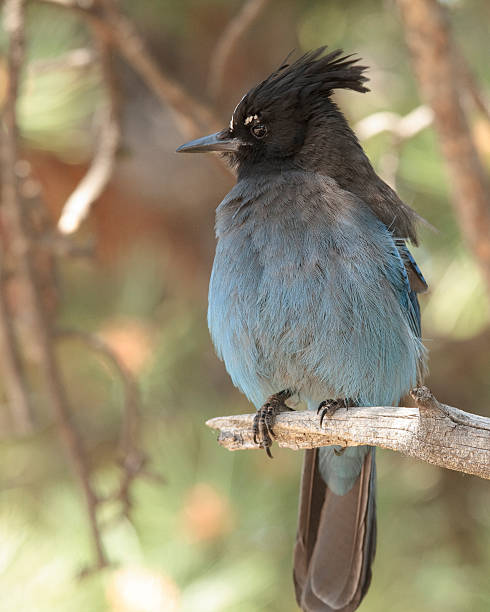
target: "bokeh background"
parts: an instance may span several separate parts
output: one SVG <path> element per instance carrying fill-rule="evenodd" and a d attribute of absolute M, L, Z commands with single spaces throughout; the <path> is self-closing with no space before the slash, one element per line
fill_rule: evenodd
<path fill-rule="evenodd" d="M 211 345 L 206 326 L 206 294 L 214 247 L 214 209 L 234 180 L 206 156 L 177 156 L 174 149 L 187 139 L 170 108 L 161 103 L 124 61 L 117 61 L 122 117 L 122 143 L 112 179 L 74 239 L 81 245 L 93 245 L 94 256 L 58 259 L 56 313 L 60 325 L 96 333 L 110 345 L 139 381 L 143 403 L 141 444 L 151 459 L 151 468 L 165 477 L 165 484 L 140 477 L 134 484 L 132 518 L 113 521 L 116 512 L 110 503 L 102 509 L 105 547 L 114 566 L 78 579 L 77 572 L 91 560 L 92 547 L 84 504 L 61 445 L 38 377 L 35 351 L 26 357 L 35 405 L 35 428 L 30 435 L 14 436 L 6 410 L 0 420 L 0 611 L 156 612 L 177 610 L 207 612 L 296 611 L 291 573 L 301 454 L 277 449 L 271 462 L 260 452 L 230 453 L 219 447 L 204 421 L 213 416 L 251 411 L 247 401 L 232 386 Z M 376 0 L 271 0 L 237 42 L 218 87 L 210 85 L 210 67 L 218 38 L 243 5 L 239 0 L 140 0 L 121 3 L 163 69 L 197 99 L 205 100 L 226 126 L 234 106 L 247 89 L 274 69 L 293 48 L 297 53 L 325 44 L 358 53 L 370 67 L 370 94 L 340 92 L 336 97 L 353 125 L 376 112 L 388 111 L 404 115 L 421 105 L 404 40 L 398 10 L 392 2 Z M 372 586 L 362 606 L 362 611 L 483 612 L 490 610 L 490 488 L 488 482 L 435 468 L 387 451 L 378 451 L 378 547 Z M 421 297 L 424 337 L 430 352 L 430 387 L 442 402 L 490 417 L 490 318 L 484 282 L 462 236 L 450 202 L 448 182 L 432 127 L 427 127 L 399 146 L 386 131 L 362 142 L 376 169 L 394 183 L 403 199 L 434 227 L 421 226 L 421 246 L 413 252 L 429 283 L 431 292 Z M 27 60 L 18 108 L 24 159 L 33 194 L 42 201 L 55 224 L 64 202 L 88 167 L 98 128 L 97 114 L 103 94 L 99 64 L 88 61 L 79 66 L 53 61 L 76 49 L 92 48 L 90 29 L 78 14 L 31 1 L 27 15 Z M 117 477 L 117 442 L 121 419 L 122 385 L 97 355 L 76 343 L 65 342 L 58 349 L 77 424 L 87 447 L 95 485 L 100 494 L 110 490 Z M 486 0 L 447 0 L 454 36 L 484 92 L 489 92 L 488 39 L 490 5 Z M 490 158 L 490 126 L 476 110 L 472 114 L 472 132 L 487 169 Z M 0 58 L 0 105 L 5 94 L 6 65 Z M 2 56 L 7 40 L 1 33 Z"/>

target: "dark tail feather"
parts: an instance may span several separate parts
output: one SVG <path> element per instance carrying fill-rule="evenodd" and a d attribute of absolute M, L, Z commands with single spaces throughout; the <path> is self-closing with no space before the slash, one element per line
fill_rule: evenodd
<path fill-rule="evenodd" d="M 369 586 L 371 578 L 371 565 L 375 556 L 376 542 L 375 475 L 375 462 L 374 449 L 367 453 L 359 478 L 349 492 L 342 496 L 335 495 L 327 486 L 319 473 L 317 459 L 318 449 L 306 451 L 302 479 L 297 538 L 294 557 L 294 579 L 298 604 L 304 612 L 352 612 L 357 609 Z"/>

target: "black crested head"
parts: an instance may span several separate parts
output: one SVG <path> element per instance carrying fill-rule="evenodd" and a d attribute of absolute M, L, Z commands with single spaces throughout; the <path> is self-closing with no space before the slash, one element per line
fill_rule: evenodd
<path fill-rule="evenodd" d="M 329 176 L 342 188 L 358 196 L 391 231 L 395 237 L 417 241 L 415 227 L 418 215 L 401 201 L 393 190 L 377 176 L 351 128 L 331 97 L 334 90 L 347 89 L 367 93 L 365 67 L 358 64 L 358 59 L 351 55 L 344 56 L 340 49 L 324 55 L 325 46 L 306 54 L 291 64 L 284 64 L 267 78 L 248 92 L 240 101 L 233 112 L 229 127 L 219 132 L 182 145 L 177 151 L 188 152 L 218 151 L 225 154 L 230 164 L 236 167 L 239 179 L 261 173 L 282 172 L 292 169 L 312 171 Z"/>
<path fill-rule="evenodd" d="M 345 124 L 342 115 L 330 97 L 335 89 L 349 89 L 361 92 L 369 91 L 365 84 L 368 78 L 363 74 L 366 68 L 358 64 L 358 59 L 351 55 L 345 56 L 340 49 L 324 55 L 325 46 L 304 55 L 293 63 L 283 65 L 244 96 L 235 109 L 231 118 L 228 136 L 239 139 L 243 144 L 231 156 L 230 162 L 238 166 L 239 175 L 252 166 L 266 170 L 271 166 L 297 165 L 297 157 L 305 143 L 316 135 L 311 133 L 312 123 L 316 125 L 323 118 L 327 116 L 339 118 Z M 326 134 L 318 133 L 320 148 Z"/>

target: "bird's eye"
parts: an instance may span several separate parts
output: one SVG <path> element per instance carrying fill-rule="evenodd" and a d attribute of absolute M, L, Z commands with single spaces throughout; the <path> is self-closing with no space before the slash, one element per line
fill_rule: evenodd
<path fill-rule="evenodd" d="M 266 136 L 267 132 L 267 127 L 263 124 L 258 123 L 260 124 L 256 124 L 251 127 L 251 132 L 255 138 L 260 139 L 264 138 Z"/>

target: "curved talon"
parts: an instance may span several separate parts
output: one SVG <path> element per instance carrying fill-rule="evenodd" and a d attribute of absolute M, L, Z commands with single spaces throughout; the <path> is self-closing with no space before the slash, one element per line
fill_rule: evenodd
<path fill-rule="evenodd" d="M 254 418 L 253 425 L 253 437 L 254 443 L 258 445 L 259 444 L 258 437 L 257 437 L 259 433 L 259 414 L 258 411 Z"/>
<path fill-rule="evenodd" d="M 327 416 L 333 416 L 339 408 L 347 408 L 351 405 L 354 405 L 351 399 L 329 399 L 321 402 L 316 410 L 318 415 L 321 409 L 320 423 L 320 427 L 322 427 L 324 418 Z"/>
<path fill-rule="evenodd" d="M 324 427 L 323 426 L 323 421 L 325 417 L 326 413 L 325 409 L 323 412 L 322 410 L 322 413 L 320 417 L 320 428 Z"/>
<path fill-rule="evenodd" d="M 269 397 L 262 407 L 258 410 L 253 422 L 253 437 L 254 443 L 265 450 L 268 457 L 273 458 L 270 448 L 272 444 L 272 438 L 276 438 L 273 426 L 275 418 L 279 413 L 292 410 L 284 403 L 292 394 L 290 390 L 285 390 Z"/>

